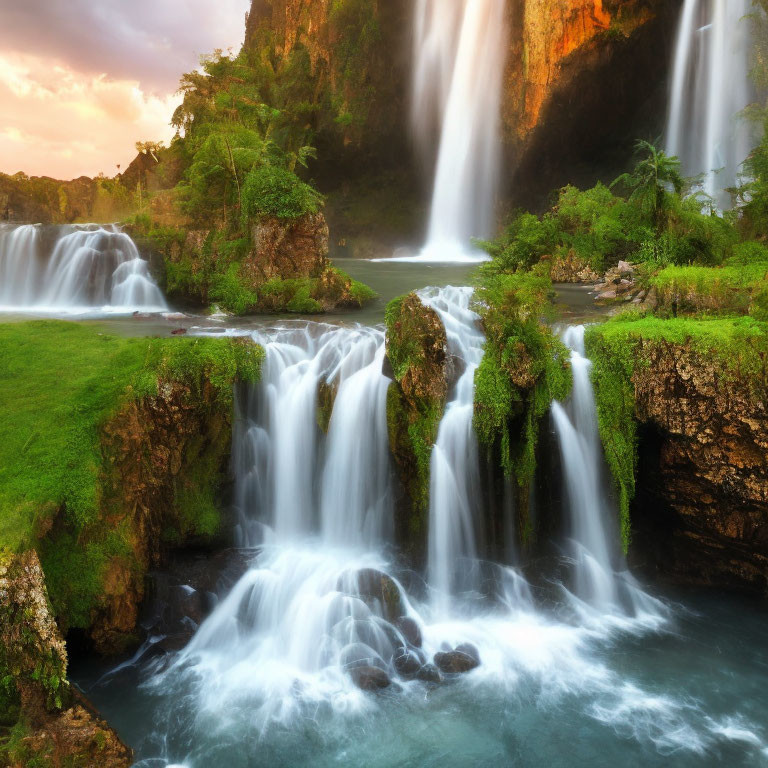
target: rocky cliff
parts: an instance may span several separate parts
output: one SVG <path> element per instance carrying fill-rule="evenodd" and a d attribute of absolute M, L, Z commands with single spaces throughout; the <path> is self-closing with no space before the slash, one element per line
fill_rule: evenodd
<path fill-rule="evenodd" d="M 657 569 L 694 583 L 733 586 L 768 595 L 768 401 L 766 397 L 766 370 L 729 373 L 717 360 L 687 344 L 654 344 L 647 352 L 647 365 L 637 371 L 634 377 L 637 416 L 644 426 L 640 432 L 639 493 L 634 517 L 638 530 L 638 544 Z"/>
<path fill-rule="evenodd" d="M 503 119 L 510 189 L 524 187 L 527 195 L 548 191 L 575 178 L 584 163 L 590 166 L 583 175 L 594 181 L 595 166 L 623 167 L 638 135 L 660 135 L 665 112 L 666 84 L 680 0 L 508 0 L 509 45 L 505 77 Z M 408 145 L 407 97 L 410 90 L 412 3 L 405 0 L 342 0 L 253 0 L 247 24 L 246 49 L 263 51 L 267 39 L 279 62 L 301 47 L 308 51 L 318 107 L 318 124 L 321 134 L 321 163 L 337 168 L 350 167 L 349 158 L 363 155 L 377 164 L 403 165 L 403 151 Z"/>
<path fill-rule="evenodd" d="M 631 555 L 637 564 L 686 582 L 739 588 L 768 595 L 768 353 L 765 326 L 748 320 L 663 321 L 648 319 L 610 322 L 588 332 L 588 351 L 595 361 L 594 378 L 606 455 L 631 521 Z"/>
<path fill-rule="evenodd" d="M 662 133 L 666 106 L 667 80 L 680 4 L 679 0 L 510 0 L 510 46 L 507 64 L 503 118 L 513 188 L 525 187 L 527 195 L 543 194 L 566 183 L 593 182 L 595 174 L 621 168 L 631 153 L 632 142 L 640 136 L 656 137 Z M 523 199 L 518 191 L 513 197 Z"/>

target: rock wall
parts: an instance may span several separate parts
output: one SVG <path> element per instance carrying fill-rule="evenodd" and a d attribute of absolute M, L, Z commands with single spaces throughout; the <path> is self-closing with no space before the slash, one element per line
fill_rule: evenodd
<path fill-rule="evenodd" d="M 615 175 L 626 163 L 636 138 L 660 136 L 666 111 L 667 81 L 681 0 L 509 0 L 511 40 L 507 65 L 503 119 L 508 152 L 510 192 L 514 200 L 532 199 L 566 183 L 591 184 L 600 174 Z"/>
<path fill-rule="evenodd" d="M 387 415 L 390 447 L 400 479 L 401 489 L 397 503 L 395 522 L 397 542 L 416 564 L 424 560 L 426 550 L 427 536 L 430 457 L 444 409 L 452 367 L 447 352 L 446 332 L 438 315 L 432 308 L 426 307 L 414 292 L 389 303 L 386 314 L 387 330 L 386 340 L 388 373 L 395 380 L 388 390 Z"/>
<path fill-rule="evenodd" d="M 698 352 L 689 344 L 654 342 L 644 344 L 641 354 L 647 362 L 633 376 L 637 418 L 641 421 L 639 469 L 637 479 L 638 495 L 631 514 L 636 532 L 635 557 L 661 572 L 687 582 L 740 588 L 768 595 L 768 407 L 765 366 L 762 371 L 729 372 L 714 356 Z"/>
<path fill-rule="evenodd" d="M 17 555 L 3 554 L 0 564 L 0 676 L 11 676 L 18 695 L 18 710 L 16 715 L 24 732 L 20 739 L 0 744 L 0 762 L 13 768 L 17 766 L 99 765 L 105 768 L 127 768 L 133 763 L 131 751 L 121 743 L 117 735 L 98 716 L 89 704 L 67 681 L 67 657 L 66 648 L 50 609 L 42 568 L 35 552 L 30 551 Z M 3 723 L 14 718 L 10 712 L 2 712 Z"/>

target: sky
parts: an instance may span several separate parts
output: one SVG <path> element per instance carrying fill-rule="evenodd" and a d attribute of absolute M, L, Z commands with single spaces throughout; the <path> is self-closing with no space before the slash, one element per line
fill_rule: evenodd
<path fill-rule="evenodd" d="M 174 134 L 169 121 L 181 98 L 176 93 L 180 75 L 197 67 L 200 56 L 218 48 L 238 50 L 244 37 L 244 21 L 250 0 L 0 0 L 0 172 L 50 176 L 63 179 L 117 173 L 117 163 L 124 169 L 136 155 L 135 142 L 151 140 L 168 142 Z"/>

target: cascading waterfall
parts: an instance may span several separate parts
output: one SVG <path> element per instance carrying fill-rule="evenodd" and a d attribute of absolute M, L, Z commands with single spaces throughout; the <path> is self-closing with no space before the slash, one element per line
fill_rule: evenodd
<path fill-rule="evenodd" d="M 451 597 L 458 585 L 467 590 L 474 587 L 472 563 L 477 558 L 475 529 L 480 486 L 477 440 L 473 426 L 475 373 L 482 359 L 485 339 L 480 327 L 480 317 L 469 308 L 473 292 L 471 288 L 448 287 L 444 289 L 428 289 L 418 292 L 422 302 L 436 311 L 445 327 L 449 354 L 456 364 L 463 367 L 441 422 L 431 458 L 430 480 L 428 564 L 428 581 L 433 590 L 438 614 L 448 615 L 452 601 Z"/>
<path fill-rule="evenodd" d="M 57 238 L 49 257 L 43 253 L 43 239 L 40 225 L 27 225 L 0 231 L 0 307 L 6 310 L 78 313 L 93 311 L 124 312 L 136 311 L 159 312 L 168 310 L 165 299 L 150 274 L 147 262 L 141 258 L 133 240 L 115 227 L 83 226 L 65 226 Z"/>
<path fill-rule="evenodd" d="M 725 190 L 737 185 L 743 163 L 756 143 L 754 129 L 741 113 L 754 97 L 750 81 L 751 30 L 747 15 L 754 10 L 751 0 L 685 0 L 676 45 L 667 131 L 667 153 L 681 158 L 684 175 L 691 177 L 703 175 L 702 188 L 722 210 L 730 206 L 730 196 Z"/>
<path fill-rule="evenodd" d="M 553 402 L 551 413 L 560 449 L 566 493 L 566 507 L 571 528 L 571 551 L 574 595 L 583 603 L 604 612 L 642 615 L 652 621 L 654 616 L 660 621 L 666 612 L 659 602 L 645 594 L 626 570 L 619 552 L 615 526 L 616 511 L 609 501 L 601 443 L 598 430 L 597 413 L 591 377 L 591 361 L 585 356 L 585 325 L 567 327 L 562 335 L 562 341 L 571 351 L 570 361 L 573 375 L 573 391 L 568 404 Z"/>
<path fill-rule="evenodd" d="M 439 134 L 427 244 L 416 259 L 423 261 L 471 261 L 479 258 L 470 247 L 471 237 L 488 237 L 492 232 L 500 158 L 500 109 L 505 56 L 506 0 L 458 0 L 448 3 L 437 0 L 418 0 L 414 5 L 414 32 L 413 127 L 418 146 L 431 164 L 435 136 Z"/>
<path fill-rule="evenodd" d="M 23 225 L 11 228 L 6 227 L 0 228 L 0 307 L 16 305 L 28 305 L 32 303 L 38 289 L 40 266 L 40 227 L 36 225 Z"/>
<path fill-rule="evenodd" d="M 150 676 L 140 690 L 139 706 L 153 713 L 152 727 L 136 738 L 143 765 L 186 766 L 275 764 L 290 750 L 293 764 L 362 764 L 375 753 L 381 765 L 424 763 L 426 754 L 450 755 L 478 727 L 486 744 L 488 720 L 510 710 L 514 733 L 538 728 L 530 712 L 568 711 L 562 727 L 575 717 L 578 728 L 618 732 L 636 745 L 637 764 L 648 764 L 648 754 L 702 756 L 707 749 L 749 738 L 752 752 L 764 747 L 757 727 L 737 716 L 710 716 L 686 695 L 660 695 L 627 675 L 619 649 L 619 670 L 610 665 L 612 645 L 662 628 L 669 611 L 614 571 L 610 535 L 600 524 L 600 455 L 582 328 L 569 329 L 564 336 L 573 353 L 575 388 L 569 404 L 555 407 L 574 523 L 576 585 L 563 604 L 539 599 L 517 569 L 486 563 L 483 582 L 471 593 L 455 580 L 481 552 L 473 540 L 472 510 L 478 499 L 474 439 L 471 434 L 472 378 L 482 356 L 482 335 L 470 307 L 470 288 L 423 290 L 420 297 L 442 317 L 458 380 L 440 427 L 432 465 L 429 578 L 432 583 L 425 591 L 410 574 L 408 595 L 389 552 L 394 493 L 386 425 L 386 394 L 391 382 L 383 372 L 384 334 L 378 329 L 293 322 L 253 334 L 266 350 L 261 383 L 238 394 L 233 450 L 240 544 L 249 547 L 250 567 L 179 654 L 150 663 Z M 429 688 L 440 675 L 429 663 L 440 652 L 457 652 L 478 652 L 481 666 L 442 689 Z M 393 680 L 384 697 L 366 693 Z M 460 718 L 483 709 L 475 724 Z M 499 763 L 501 750 L 480 762 Z M 450 611 L 434 593 L 450 596 Z"/>

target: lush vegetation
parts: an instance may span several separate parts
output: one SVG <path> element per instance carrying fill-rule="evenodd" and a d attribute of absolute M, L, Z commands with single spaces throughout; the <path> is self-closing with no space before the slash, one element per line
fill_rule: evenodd
<path fill-rule="evenodd" d="M 567 350 L 544 321 L 551 316 L 551 282 L 543 269 L 509 271 L 508 263 L 501 259 L 495 259 L 479 270 L 475 298 L 476 307 L 482 318 L 487 338 L 484 356 L 476 375 L 474 426 L 481 444 L 498 462 L 506 475 L 516 479 L 519 491 L 523 542 L 528 541 L 533 533 L 527 514 L 529 489 L 534 478 L 540 422 L 554 400 L 568 397 L 572 383 Z"/>
<path fill-rule="evenodd" d="M 255 380 L 259 372 L 262 351 L 254 345 L 233 344 L 223 339 L 133 339 L 110 336 L 93 327 L 50 321 L 0 325 L 0 397 L 13 417 L 0 425 L 0 550 L 16 551 L 35 546 L 40 551 L 52 600 L 60 618 L 65 617 L 72 626 L 87 626 L 89 608 L 98 597 L 103 569 L 112 557 L 130 557 L 130 520 L 116 517 L 100 537 L 83 534 L 103 520 L 111 463 L 105 459 L 102 431 L 104 425 L 129 403 L 157 396 L 159 385 L 170 382 L 184 384 L 193 399 L 203 398 L 204 390 L 228 413 L 231 408 L 233 383 L 236 379 Z M 188 459 L 202 477 L 179 489 L 178 512 L 190 531 L 203 534 L 212 532 L 211 495 L 216 491 L 219 468 L 204 463 L 211 458 L 201 447 L 199 457 L 193 453 Z"/>
<path fill-rule="evenodd" d="M 625 313 L 606 323 L 589 327 L 586 338 L 587 350 L 593 362 L 592 375 L 596 393 L 599 427 L 607 461 L 616 484 L 623 543 L 626 551 L 631 539 L 630 505 L 635 493 L 635 474 L 637 459 L 637 430 L 634 377 L 637 371 L 648 364 L 649 356 L 656 345 L 662 344 L 688 348 L 699 354 L 702 360 L 714 361 L 725 376 L 744 380 L 765 394 L 766 359 L 768 355 L 768 326 L 750 317 L 728 318 L 682 318 L 668 319 Z"/>

